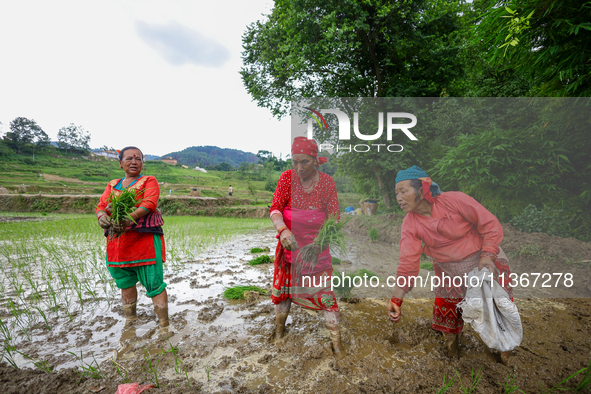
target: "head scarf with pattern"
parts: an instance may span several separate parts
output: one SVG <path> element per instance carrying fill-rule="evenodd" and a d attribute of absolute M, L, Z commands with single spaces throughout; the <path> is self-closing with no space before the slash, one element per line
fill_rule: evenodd
<path fill-rule="evenodd" d="M 402 170 L 397 173 L 396 180 L 395 182 L 398 183 L 405 180 L 412 180 L 416 179 L 422 181 L 423 195 L 430 203 L 434 203 L 437 196 L 442 193 L 440 187 L 434 182 L 431 179 L 424 170 L 414 164 L 413 166 L 405 170 Z"/>
<path fill-rule="evenodd" d="M 293 142 L 291 152 L 293 157 L 294 154 L 305 154 L 317 158 L 318 163 L 316 166 L 326 163 L 328 159 L 324 157 L 318 157 L 318 148 L 317 144 L 315 140 L 304 137 L 296 137 Z"/>

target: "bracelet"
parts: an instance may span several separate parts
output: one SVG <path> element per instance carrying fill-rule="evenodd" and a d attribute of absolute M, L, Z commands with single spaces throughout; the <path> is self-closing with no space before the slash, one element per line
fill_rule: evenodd
<path fill-rule="evenodd" d="M 279 235 L 281 235 L 282 232 L 288 229 L 288 227 L 284 225 L 284 226 L 281 227 L 277 230 Z"/>
<path fill-rule="evenodd" d="M 100 220 L 100 218 L 108 214 L 104 211 L 100 211 L 97 213 L 98 217 L 97 215 L 97 220 Z"/>
<path fill-rule="evenodd" d="M 401 307 L 401 306 L 403 302 L 403 300 L 395 297 L 392 297 L 390 301 L 394 304 L 400 307 Z"/>
<path fill-rule="evenodd" d="M 491 258 L 491 259 L 493 262 L 495 261 L 497 256 L 490 252 L 485 251 L 481 251 L 481 253 L 480 257 L 484 257 L 485 256 Z"/>

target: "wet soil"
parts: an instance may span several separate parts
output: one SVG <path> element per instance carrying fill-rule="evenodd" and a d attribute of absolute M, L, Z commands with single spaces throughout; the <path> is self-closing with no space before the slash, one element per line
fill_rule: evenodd
<path fill-rule="evenodd" d="M 404 301 L 403 321 L 395 325 L 388 321 L 386 307 L 391 289 L 355 289 L 355 303 L 340 301 L 342 335 L 348 356 L 338 362 L 333 356 L 330 338 L 321 314 L 293 305 L 287 322 L 286 335 L 277 345 L 270 341 L 274 331 L 274 308 L 267 295 L 240 301 L 227 301 L 220 296 L 225 286 L 256 285 L 270 290 L 273 264 L 249 266 L 250 248 L 267 246 L 275 250 L 274 232 L 265 230 L 236 238 L 205 253 L 176 270 L 166 266 L 165 279 L 170 300 L 171 331 L 159 331 L 153 307 L 142 288 L 138 305 L 138 320 L 126 325 L 120 301 L 102 302 L 69 320 L 56 321 L 51 332 L 40 326 L 32 332 L 31 340 L 19 344 L 18 349 L 36 360 L 45 360 L 59 371 L 50 374 L 34 369 L 15 370 L 5 364 L 0 367 L 0 393 L 89 393 L 103 388 L 102 393 L 113 393 L 124 380 L 143 384 L 156 382 L 150 368 L 156 370 L 160 387 L 148 392 L 177 393 L 193 392 L 216 393 L 430 393 L 441 387 L 444 379 L 456 378 L 451 393 L 460 392 L 459 378 L 466 387 L 472 375 L 482 368 L 476 393 L 502 393 L 507 376 L 515 376 L 514 384 L 525 392 L 543 392 L 587 365 L 591 356 L 591 301 L 587 298 L 537 298 L 515 297 L 523 321 L 524 339 L 506 366 L 499 362 L 499 354 L 488 349 L 468 325 L 460 337 L 460 358 L 448 358 L 442 336 L 431 328 L 432 294 L 425 290 Z M 341 270 L 369 269 L 382 278 L 395 273 L 399 251 L 396 241 L 382 238 L 376 243 L 370 243 L 362 226 L 353 223 L 348 226 L 352 242 L 345 262 L 337 267 Z M 568 254 L 572 241 L 516 232 L 506 227 L 505 238 L 507 254 L 527 243 L 539 243 L 544 252 L 556 249 L 558 255 Z M 84 364 L 91 364 L 94 356 L 103 376 L 100 380 L 74 371 L 82 362 L 67 351 L 84 355 Z M 516 254 L 516 266 L 523 270 L 544 260 L 542 256 L 529 256 Z M 591 245 L 574 243 L 581 260 L 587 259 Z M 28 359 L 14 357 L 20 366 L 34 367 Z M 589 277 L 591 270 L 561 262 L 565 267 L 581 269 Z M 560 261 L 549 259 L 556 269 Z M 518 243 L 507 237 L 520 237 Z"/>

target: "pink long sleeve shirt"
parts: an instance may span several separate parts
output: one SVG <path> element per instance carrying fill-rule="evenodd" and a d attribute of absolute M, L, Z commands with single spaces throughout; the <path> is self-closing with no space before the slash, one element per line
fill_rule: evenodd
<path fill-rule="evenodd" d="M 418 275 L 420 267 L 420 259 L 422 252 L 440 262 L 458 262 L 472 255 L 478 251 L 490 252 L 496 256 L 499 252 L 499 246 L 503 237 L 503 233 L 501 225 L 497 218 L 473 198 L 461 192 L 445 192 L 437 197 L 436 202 L 432 204 L 431 218 L 414 212 L 408 213 L 403 220 L 400 245 L 400 257 L 397 273 L 398 277 L 406 277 L 407 286 L 400 287 L 408 293 L 414 285 L 413 281 L 409 282 L 409 277 Z"/>

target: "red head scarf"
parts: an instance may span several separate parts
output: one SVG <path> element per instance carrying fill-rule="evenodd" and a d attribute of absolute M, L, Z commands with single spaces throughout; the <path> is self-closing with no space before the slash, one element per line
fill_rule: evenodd
<path fill-rule="evenodd" d="M 292 147 L 292 156 L 295 154 L 305 154 L 317 158 L 319 165 L 323 164 L 327 162 L 327 158 L 323 157 L 318 157 L 318 148 L 317 144 L 315 140 L 304 137 L 296 137 L 293 142 Z"/>

